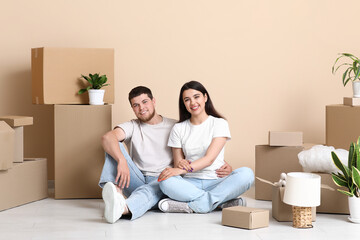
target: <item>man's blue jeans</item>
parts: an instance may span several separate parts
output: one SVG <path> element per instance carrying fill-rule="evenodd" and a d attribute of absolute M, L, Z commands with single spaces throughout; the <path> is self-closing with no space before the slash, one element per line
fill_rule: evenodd
<path fill-rule="evenodd" d="M 122 143 L 119 143 L 120 148 L 127 162 L 129 168 L 130 174 L 130 184 L 128 188 L 123 189 L 123 193 L 127 198 L 126 203 L 132 215 L 131 220 L 137 219 L 138 218 L 154 207 L 157 208 L 157 203 L 165 196 L 160 189 L 159 184 L 156 177 L 150 176 L 144 176 L 131 159 Z M 103 188 L 103 187 L 107 182 L 111 182 L 115 184 L 115 180 L 117 173 L 117 163 L 110 155 L 106 153 L 105 161 L 99 183 L 99 186 Z"/>
<path fill-rule="evenodd" d="M 180 176 L 175 176 L 160 182 L 160 187 L 164 194 L 177 201 L 187 202 L 189 206 L 194 212 L 201 213 L 207 213 L 212 211 L 220 204 L 236 198 L 249 189 L 254 181 L 254 172 L 249 168 L 243 167 L 235 170 L 229 175 L 223 178 L 213 179 L 184 178 Z"/>

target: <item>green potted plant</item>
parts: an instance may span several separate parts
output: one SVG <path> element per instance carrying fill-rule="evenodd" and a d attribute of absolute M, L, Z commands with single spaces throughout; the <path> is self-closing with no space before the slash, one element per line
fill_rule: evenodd
<path fill-rule="evenodd" d="M 101 88 L 106 86 L 110 84 L 106 84 L 107 80 L 107 78 L 105 74 L 100 76 L 99 72 L 94 74 L 90 74 L 87 76 L 81 75 L 82 79 L 86 80 L 90 85 L 87 87 L 79 90 L 77 94 L 82 94 L 87 91 L 88 91 L 89 95 L 89 101 L 90 105 L 104 105 L 103 99 L 104 97 L 105 90 L 101 89 Z"/>
<path fill-rule="evenodd" d="M 335 61 L 334 65 L 332 67 L 332 73 L 334 74 L 342 67 L 346 67 L 345 70 L 342 75 L 342 80 L 344 87 L 350 80 L 352 81 L 353 91 L 353 97 L 357 98 L 360 97 L 360 59 L 355 56 L 351 54 L 347 53 L 341 53 L 338 55 L 340 55 Z M 349 60 L 341 63 L 340 63 L 339 59 L 346 59 Z"/>
<path fill-rule="evenodd" d="M 341 172 L 337 173 L 332 173 L 332 178 L 334 182 L 337 186 L 345 188 L 345 190 L 339 188 L 338 191 L 348 196 L 349 203 L 349 207 L 350 215 L 349 220 L 356 223 L 360 223 L 360 189 L 359 191 L 360 183 L 360 136 L 356 143 L 351 143 L 349 150 L 348 166 L 345 165 L 340 161 L 335 152 L 331 152 L 333 161 L 336 166 Z"/>

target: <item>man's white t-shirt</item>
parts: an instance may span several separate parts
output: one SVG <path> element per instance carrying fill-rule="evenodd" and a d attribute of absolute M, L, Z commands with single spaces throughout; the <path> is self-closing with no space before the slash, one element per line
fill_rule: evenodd
<path fill-rule="evenodd" d="M 205 155 L 207 150 L 211 143 L 213 138 L 220 137 L 226 137 L 229 141 L 231 138 L 228 122 L 225 119 L 209 116 L 203 123 L 196 125 L 191 124 L 190 120 L 175 124 L 170 134 L 168 145 L 169 147 L 178 148 L 182 148 L 186 160 L 195 161 L 199 159 Z M 215 171 L 219 168 L 224 164 L 224 147 L 219 154 L 215 160 L 212 165 L 201 170 L 193 173 L 188 173 L 183 176 L 188 177 L 204 179 L 216 179 L 218 178 Z"/>
<path fill-rule="evenodd" d="M 167 167 L 172 167 L 172 158 L 171 148 L 166 145 L 169 137 L 170 132 L 176 121 L 176 120 L 163 117 L 163 121 L 161 123 L 154 125 L 147 124 L 136 119 L 117 125 L 125 131 L 125 137 L 124 141 L 129 151 L 129 154 L 135 164 L 144 175 L 151 176 L 157 176 Z"/>

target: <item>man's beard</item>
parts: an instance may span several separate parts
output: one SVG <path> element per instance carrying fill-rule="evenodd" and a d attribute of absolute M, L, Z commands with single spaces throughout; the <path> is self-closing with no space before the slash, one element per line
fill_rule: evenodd
<path fill-rule="evenodd" d="M 143 122 L 147 122 L 151 120 L 155 115 L 155 111 L 154 111 L 147 117 L 142 118 L 144 117 L 138 117 L 139 120 Z"/>

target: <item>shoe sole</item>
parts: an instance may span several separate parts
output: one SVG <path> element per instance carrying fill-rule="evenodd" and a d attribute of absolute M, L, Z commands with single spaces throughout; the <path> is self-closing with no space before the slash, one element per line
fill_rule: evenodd
<path fill-rule="evenodd" d="M 124 207 L 120 200 L 121 199 L 116 198 L 114 194 L 118 194 L 115 185 L 109 182 L 105 184 L 105 185 L 102 192 L 102 196 L 105 204 L 104 216 L 107 222 L 110 223 L 114 223 L 121 217 L 123 210 L 124 212 Z M 121 194 L 120 196 L 123 198 Z M 119 213 L 121 214 L 116 214 Z"/>
<path fill-rule="evenodd" d="M 169 198 L 164 198 L 166 199 L 162 199 L 158 204 L 158 208 L 163 212 L 168 212 L 164 210 L 161 205 L 165 202 L 169 200 Z"/>

